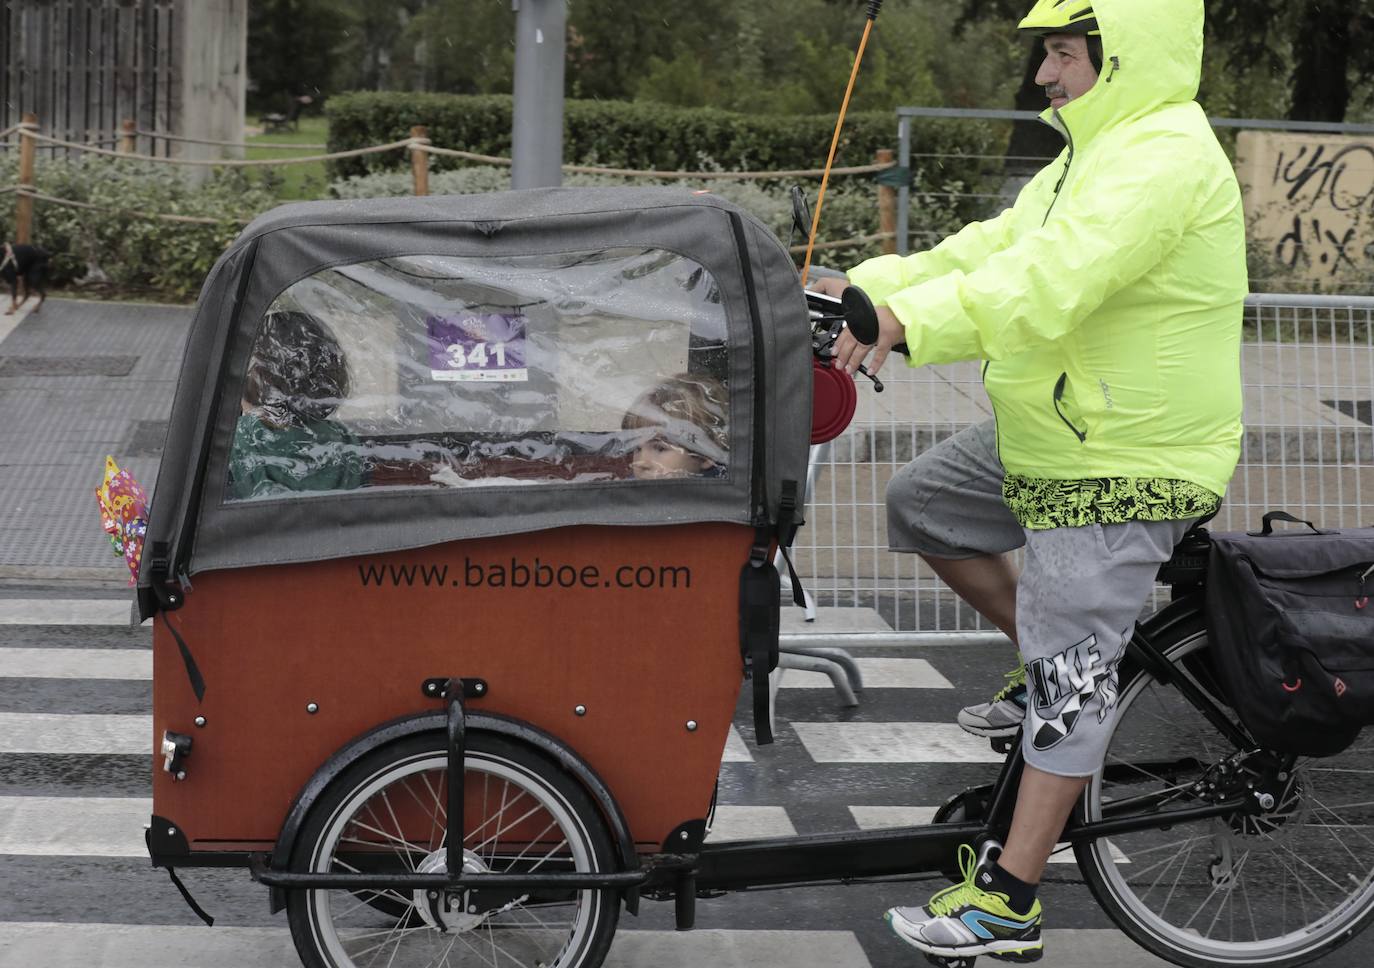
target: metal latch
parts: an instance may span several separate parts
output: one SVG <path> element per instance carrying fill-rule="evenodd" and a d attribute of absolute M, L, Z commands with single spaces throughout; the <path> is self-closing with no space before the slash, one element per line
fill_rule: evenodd
<path fill-rule="evenodd" d="M 163 771 L 170 773 L 175 780 L 184 780 L 186 776 L 184 766 L 186 758 L 190 755 L 193 742 L 191 736 L 169 731 L 164 731 L 161 743 L 161 752 L 164 758 Z"/>

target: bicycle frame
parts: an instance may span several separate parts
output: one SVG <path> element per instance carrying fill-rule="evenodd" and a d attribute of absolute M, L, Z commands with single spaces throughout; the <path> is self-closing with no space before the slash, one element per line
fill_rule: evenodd
<path fill-rule="evenodd" d="M 682 831 L 684 844 L 665 843 L 663 853 L 651 857 L 643 868 L 601 873 L 514 874 L 326 873 L 271 869 L 261 854 L 249 862 L 253 878 L 270 887 L 288 889 L 373 889 L 483 892 L 496 899 L 500 891 L 616 889 L 636 894 L 642 890 L 676 895 L 679 928 L 691 927 L 694 917 L 691 901 L 699 894 L 763 887 L 784 887 L 942 872 L 961 845 L 1003 840 L 1010 827 L 1024 762 L 1019 743 L 1004 762 L 988 796 L 988 811 L 976 820 L 874 831 L 785 837 L 700 845 L 700 835 Z M 1112 804 L 1104 820 L 1070 820 L 1062 839 L 1072 844 L 1087 843 L 1105 837 L 1260 809 L 1253 797 L 1238 795 L 1189 807 L 1159 809 L 1176 794 L 1165 790 Z M 1241 739 L 1237 749 L 1245 749 L 1244 735 L 1200 688 L 1185 677 L 1176 675 L 1148 632 L 1137 632 L 1127 651 L 1132 662 L 1178 689 L 1229 737 Z M 449 819 L 461 821 L 466 682 L 451 679 L 442 693 L 447 704 L 449 776 L 461 779 L 449 785 Z M 1148 624 L 1161 631 L 1198 613 L 1197 600 L 1175 602 Z M 461 849 L 449 826 L 445 843 L 450 853 Z M 1194 765 L 1191 761 L 1177 764 L 1150 764 L 1154 769 Z M 461 872 L 462 861 L 454 857 L 446 869 Z"/>

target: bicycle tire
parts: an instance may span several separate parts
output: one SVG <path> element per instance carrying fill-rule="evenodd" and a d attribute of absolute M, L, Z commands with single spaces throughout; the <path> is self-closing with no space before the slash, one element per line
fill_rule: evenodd
<path fill-rule="evenodd" d="M 347 968 L 377 962 L 400 968 L 452 965 L 543 964 L 553 968 L 599 968 L 609 950 L 619 918 L 619 892 L 608 890 L 563 891 L 541 898 L 528 893 L 490 912 L 473 913 L 425 899 L 424 892 L 383 891 L 381 900 L 358 891 L 298 890 L 289 892 L 287 905 L 292 937 L 306 968 Z M 494 872 L 541 869 L 615 871 L 616 852 L 598 809 L 574 778 L 541 752 L 493 733 L 469 732 L 465 746 L 465 870 Z M 436 732 L 415 735 L 372 751 L 347 768 L 325 792 L 304 823 L 292 860 L 293 870 L 357 870 L 361 857 L 379 859 L 367 869 L 443 871 L 447 762 L 446 735 Z M 378 936 L 389 949 L 374 953 L 372 945 Z"/>
<path fill-rule="evenodd" d="M 1219 818 L 1077 844 L 1074 852 L 1085 881 L 1103 910 L 1124 933 L 1155 955 L 1188 968 L 1231 966 L 1291 968 L 1330 953 L 1374 923 L 1374 837 L 1358 828 L 1374 824 L 1374 802 L 1350 804 L 1364 823 L 1350 826 L 1348 817 L 1320 798 L 1333 788 L 1326 773 L 1349 771 L 1351 762 L 1374 767 L 1374 750 L 1368 740 L 1336 758 L 1298 761 L 1275 809 L 1259 819 Z M 1106 764 L 1084 792 L 1083 819 L 1100 818 L 1102 804 L 1128 788 L 1168 783 L 1167 790 L 1189 786 L 1234 748 L 1178 690 L 1160 684 L 1147 670 L 1128 670 L 1124 673 Z M 1227 709 L 1207 654 L 1207 630 L 1200 614 L 1169 626 L 1155 643 L 1176 673 L 1188 676 Z M 1196 755 L 1196 776 L 1138 769 L 1139 764 L 1182 763 Z M 1333 820 L 1346 825 L 1358 839 L 1354 846 L 1342 842 Z M 1317 863 L 1293 851 L 1296 843 L 1311 851 Z M 1184 829 L 1188 839 L 1160 845 L 1156 841 L 1177 836 Z M 1320 869 L 1321 862 L 1331 863 L 1330 874 Z M 1191 917 L 1183 916 L 1201 898 Z M 1181 906 L 1168 910 L 1177 895 Z M 1171 855 L 1158 853 L 1178 845 Z"/>

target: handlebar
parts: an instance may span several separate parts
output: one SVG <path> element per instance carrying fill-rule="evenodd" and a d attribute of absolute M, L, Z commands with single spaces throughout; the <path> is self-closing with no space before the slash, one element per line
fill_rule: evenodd
<path fill-rule="evenodd" d="M 813 354 L 825 365 L 833 358 L 833 346 L 842 330 L 848 329 L 857 341 L 865 345 L 875 345 L 879 332 L 877 313 L 869 297 L 859 288 L 851 285 L 844 290 L 840 298 L 810 290 L 805 290 L 812 327 Z M 885 386 L 861 364 L 857 371 L 872 380 L 876 392 L 883 392 Z"/>

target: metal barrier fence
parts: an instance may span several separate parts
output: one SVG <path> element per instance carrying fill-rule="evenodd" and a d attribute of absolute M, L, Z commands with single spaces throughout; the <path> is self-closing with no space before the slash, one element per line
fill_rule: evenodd
<path fill-rule="evenodd" d="M 1245 430 L 1241 459 L 1222 510 L 1210 528 L 1241 531 L 1257 524 L 1265 511 L 1279 508 L 1328 526 L 1374 525 L 1374 297 L 1267 295 L 1247 299 L 1242 364 Z M 808 590 L 821 606 L 874 608 L 899 632 L 946 633 L 989 629 L 980 617 L 943 586 L 916 556 L 887 551 L 884 490 L 893 473 L 916 455 L 955 432 L 992 417 L 976 363 L 905 370 L 895 359 L 882 371 L 887 391 L 877 395 L 861 380 L 859 412 L 847 433 L 813 455 L 813 478 L 806 525 L 797 536 L 794 560 Z"/>

